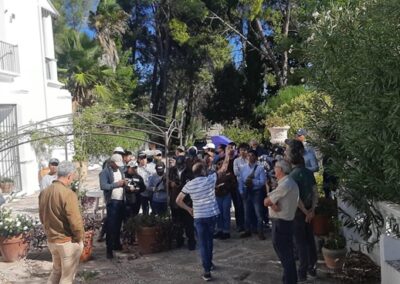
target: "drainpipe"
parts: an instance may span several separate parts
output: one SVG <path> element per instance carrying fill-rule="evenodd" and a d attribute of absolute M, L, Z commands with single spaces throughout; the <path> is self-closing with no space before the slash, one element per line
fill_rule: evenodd
<path fill-rule="evenodd" d="M 44 43 L 43 28 L 42 13 L 42 9 L 40 5 L 40 1 L 38 0 L 37 1 L 38 12 L 39 22 L 39 30 L 40 42 L 41 56 L 42 76 L 44 100 L 45 108 L 45 117 L 46 121 L 48 118 L 48 114 L 47 95 L 47 78 L 46 74 L 45 57 L 45 52 L 44 47 L 45 41 Z"/>

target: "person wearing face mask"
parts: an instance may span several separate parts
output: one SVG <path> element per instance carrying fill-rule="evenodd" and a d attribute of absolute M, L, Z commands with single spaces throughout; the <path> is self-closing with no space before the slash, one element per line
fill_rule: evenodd
<path fill-rule="evenodd" d="M 191 180 L 192 177 L 190 169 L 187 168 L 187 162 L 184 156 L 179 156 L 175 158 L 176 160 L 175 166 L 169 170 L 169 180 L 170 200 L 170 204 L 172 219 L 177 228 L 176 233 L 176 239 L 178 248 L 184 244 L 184 238 L 183 236 L 184 230 L 186 235 L 188 248 L 190 250 L 194 250 L 196 246 L 196 243 L 194 235 L 194 221 L 192 216 L 185 210 L 179 207 L 176 203 L 176 199 L 180 192 L 187 182 Z M 187 195 L 184 200 L 185 204 L 190 207 L 192 207 L 192 201 L 189 195 Z"/>
<path fill-rule="evenodd" d="M 168 198 L 166 189 L 165 166 L 164 162 L 157 162 L 155 166 L 156 173 L 151 176 L 150 175 L 148 187 L 152 194 L 151 204 L 152 214 L 163 215 L 167 213 L 168 206 L 167 205 L 167 200 Z"/>

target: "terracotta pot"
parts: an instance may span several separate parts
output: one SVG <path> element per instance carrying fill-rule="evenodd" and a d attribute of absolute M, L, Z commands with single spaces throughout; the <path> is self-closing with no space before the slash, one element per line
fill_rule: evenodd
<path fill-rule="evenodd" d="M 21 234 L 17 236 L 5 238 L 4 237 L 0 238 L 0 249 L 2 257 L 5 262 L 14 262 L 26 257 L 29 247 L 29 243 L 28 239 L 26 235 Z"/>
<path fill-rule="evenodd" d="M 92 231 L 89 231 L 85 232 L 84 241 L 84 247 L 82 253 L 80 257 L 80 261 L 82 262 L 86 262 L 91 259 L 92 255 L 94 231 L 90 230 Z"/>
<path fill-rule="evenodd" d="M 160 234 L 160 228 L 156 226 L 154 227 L 143 227 L 138 230 L 136 234 L 136 237 L 138 245 L 139 252 L 142 254 L 148 254 L 158 252 L 162 251 L 161 250 L 158 239 Z"/>
<path fill-rule="evenodd" d="M 346 248 L 335 250 L 328 249 L 324 247 L 322 248 L 322 252 L 325 262 L 325 263 L 328 268 L 337 270 L 342 268 L 345 258 L 347 252 Z"/>
<path fill-rule="evenodd" d="M 6 182 L 4 183 L 0 183 L 0 187 L 2 191 L 2 193 L 11 193 L 14 187 L 14 183 Z"/>
<path fill-rule="evenodd" d="M 330 230 L 330 217 L 322 215 L 315 215 L 313 219 L 312 218 L 313 231 L 315 235 L 319 236 L 323 236 L 328 235 L 328 234 Z"/>

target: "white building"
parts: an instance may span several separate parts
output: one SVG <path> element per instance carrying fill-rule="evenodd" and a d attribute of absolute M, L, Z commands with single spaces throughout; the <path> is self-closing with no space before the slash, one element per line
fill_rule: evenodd
<path fill-rule="evenodd" d="M 57 63 L 55 57 L 52 21 L 58 14 L 49 0 L 0 0 L 0 138 L 16 132 L 19 128 L 30 123 L 42 121 L 53 117 L 72 113 L 71 94 L 63 88 L 57 77 Z M 15 190 L 28 194 L 38 190 L 38 167 L 40 159 L 47 159 L 53 155 L 61 160 L 65 160 L 66 154 L 64 148 L 52 150 L 44 156 L 37 155 L 38 151 L 29 143 L 5 150 L 4 144 L 0 143 L 0 178 L 6 177 L 13 178 L 15 185 Z M 19 143 L 15 139 L 15 144 Z"/>

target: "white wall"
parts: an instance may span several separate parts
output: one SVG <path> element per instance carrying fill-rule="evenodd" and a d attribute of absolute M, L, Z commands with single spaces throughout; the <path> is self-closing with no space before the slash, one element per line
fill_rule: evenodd
<path fill-rule="evenodd" d="M 10 80 L 0 77 L 0 104 L 17 104 L 18 126 L 26 125 L 31 122 L 36 122 L 64 114 L 68 114 L 72 113 L 71 97 L 68 91 L 59 88 L 63 85 L 54 82 L 50 85 L 46 78 L 45 61 L 45 47 L 43 34 L 42 9 L 39 5 L 39 0 L 0 0 L 2 3 L 0 14 L 7 10 L 7 14 L 11 13 L 15 15 L 14 19 L 6 24 L 3 29 L 0 29 L 0 40 L 15 44 L 18 44 L 19 51 L 20 75 Z M 22 188 L 23 192 L 28 194 L 33 192 L 38 189 L 37 175 L 38 171 L 38 160 L 32 148 L 28 143 L 19 147 L 22 182 Z M 63 151 L 56 151 L 55 155 L 63 161 L 65 156 Z M 47 52 L 49 56 L 55 53 L 49 49 L 49 43 L 47 43 Z M 52 41 L 52 36 L 45 39 Z"/>

